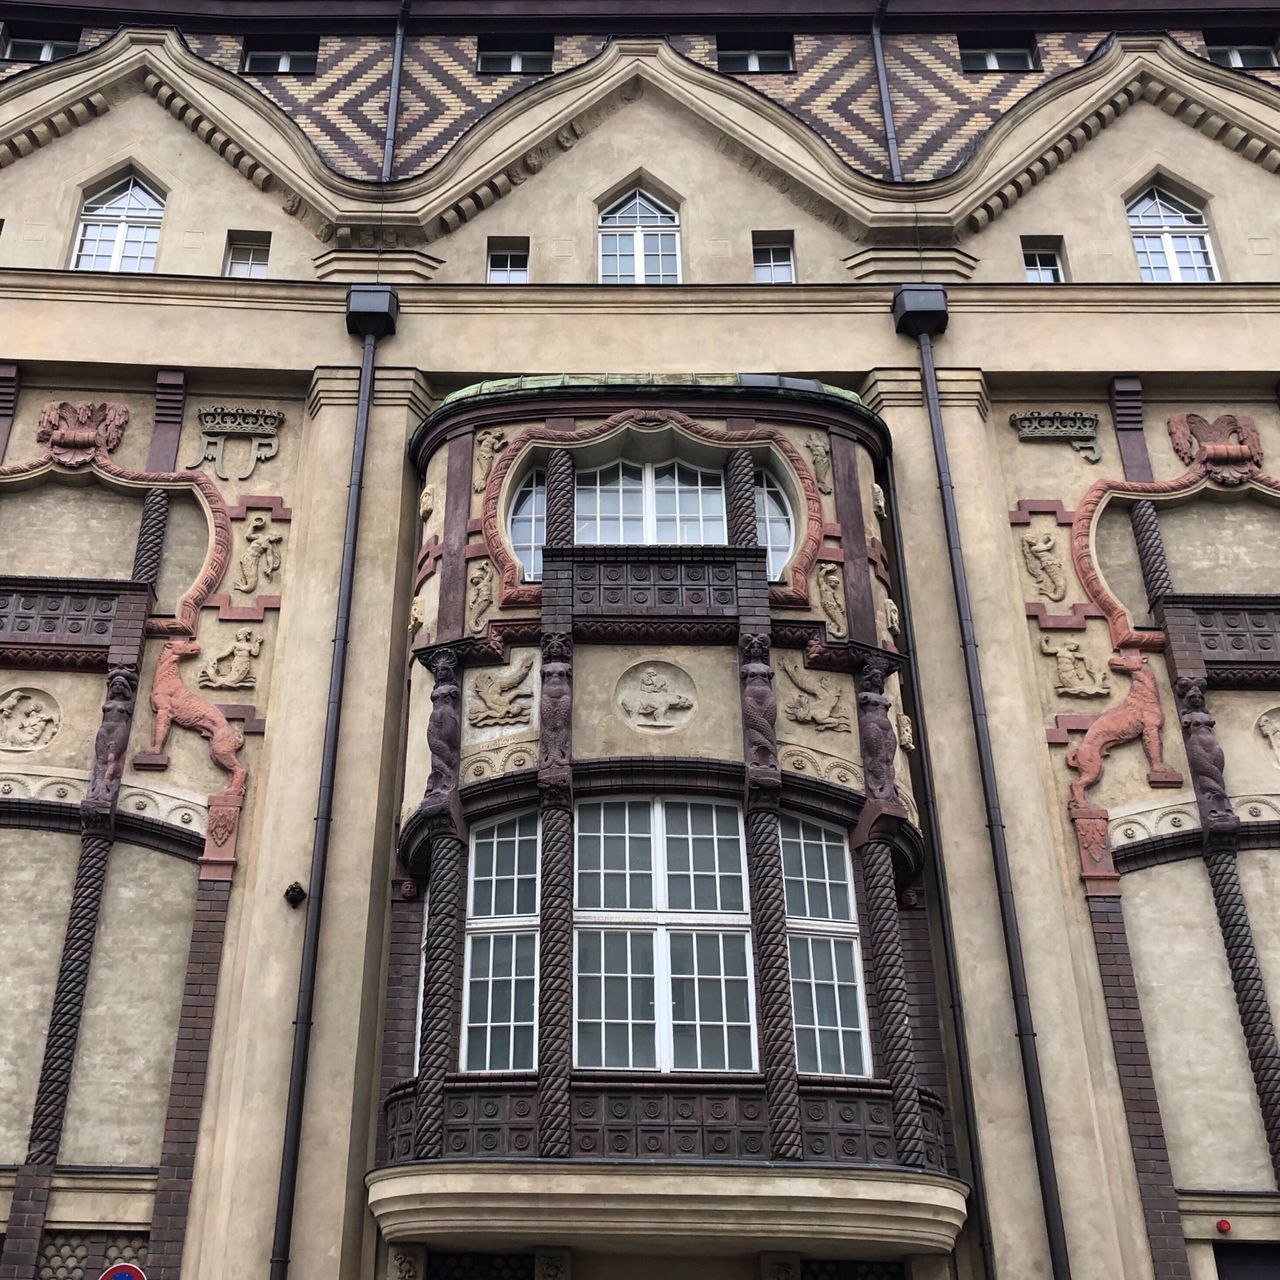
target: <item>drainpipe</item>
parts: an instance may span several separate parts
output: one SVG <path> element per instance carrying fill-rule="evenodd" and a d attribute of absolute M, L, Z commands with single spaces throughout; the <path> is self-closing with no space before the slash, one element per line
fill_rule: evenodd
<path fill-rule="evenodd" d="M 392 179 L 394 162 L 405 36 L 412 0 L 402 0 L 398 14 L 393 46 L 391 76 L 388 101 L 388 111 L 381 174 L 381 182 L 386 183 Z"/>
<path fill-rule="evenodd" d="M 269 1273 L 271 1280 L 284 1280 L 288 1273 L 317 970 L 320 931 L 332 818 L 334 786 L 350 623 L 362 486 L 374 376 L 376 344 L 380 338 L 394 334 L 399 305 L 398 296 L 388 285 L 353 285 L 347 293 L 347 333 L 362 338 L 363 344 L 339 578 L 339 586 L 308 891 L 272 1253 Z"/>
<path fill-rule="evenodd" d="M 974 626 L 931 340 L 945 331 L 948 319 L 945 290 L 938 284 L 904 284 L 895 291 L 892 306 L 897 332 L 916 338 L 936 468 L 973 726 L 1015 1018 L 1015 1023 L 1053 1279 L 1070 1280 L 1071 1272 L 1042 1077 L 1039 1062 L 1022 945 Z"/>
<path fill-rule="evenodd" d="M 976 1109 L 967 1027 L 960 992 L 954 925 L 946 869 L 941 854 L 942 842 L 935 797 L 936 791 L 928 746 L 929 736 L 913 629 L 911 601 L 903 557 L 903 541 L 892 459 L 885 467 L 894 566 L 900 595 L 903 648 L 906 656 L 910 710 L 921 749 L 915 757 L 919 767 L 920 796 L 923 827 L 929 847 L 936 852 L 930 863 L 934 878 L 936 915 L 941 933 L 949 1007 L 957 1050 L 959 1082 L 966 1119 L 966 1142 L 972 1186 L 973 1211 L 978 1227 L 978 1242 L 982 1260 L 982 1275 L 988 1280 L 995 1280 L 997 1269 L 994 1256 L 982 1156 L 975 1123 Z"/>
<path fill-rule="evenodd" d="M 881 30 L 883 17 L 891 0 L 877 0 L 871 27 L 873 53 L 880 103 L 884 126 L 892 179 L 896 182 L 902 181 L 902 174 L 893 111 L 883 47 Z"/>

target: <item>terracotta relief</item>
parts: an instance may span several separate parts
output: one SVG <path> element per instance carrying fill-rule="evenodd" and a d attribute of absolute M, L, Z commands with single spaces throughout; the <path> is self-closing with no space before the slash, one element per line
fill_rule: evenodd
<path fill-rule="evenodd" d="M 198 418 L 201 428 L 200 454 L 185 466 L 190 471 L 209 461 L 213 462 L 215 475 L 223 481 L 234 480 L 240 483 L 250 478 L 259 462 L 269 461 L 277 455 L 279 448 L 278 430 L 286 421 L 283 412 L 262 408 L 230 408 L 223 406 L 210 406 L 199 411 Z M 226 453 L 228 442 L 243 442 L 248 446 L 242 469 L 233 476 L 227 474 Z"/>
<path fill-rule="evenodd" d="M 434 485 L 426 485 L 421 492 L 418 507 L 420 521 L 425 526 L 430 520 L 435 508 L 436 500 Z"/>
<path fill-rule="evenodd" d="M 861 791 L 866 783 L 861 766 L 847 759 L 792 744 L 782 744 L 779 749 L 780 765 L 783 770 L 794 772 L 817 779 L 824 779 L 844 787 Z"/>
<path fill-rule="evenodd" d="M 119 444 L 129 420 L 129 409 L 124 405 L 112 402 L 73 402 L 48 402 L 42 411 L 38 422 L 37 441 L 48 445 L 50 454 L 63 465 L 75 467 L 112 453 Z"/>
<path fill-rule="evenodd" d="M 208 741 L 212 761 L 229 774 L 228 792 L 243 795 L 247 774 L 235 755 L 243 745 L 243 733 L 228 723 L 222 712 L 186 687 L 180 676 L 179 663 L 181 658 L 198 655 L 201 651 L 200 645 L 192 640 L 173 638 L 166 643 L 158 661 L 150 696 L 153 712 L 152 739 L 148 751 L 135 756 L 135 766 L 142 768 L 167 767 L 164 749 L 173 724 L 197 732 Z"/>
<path fill-rule="evenodd" d="M 1252 418 L 1243 414 L 1223 414 L 1211 423 L 1198 413 L 1176 414 L 1168 420 L 1167 427 L 1173 448 L 1180 460 L 1190 467 L 1201 465 L 1218 484 L 1231 487 L 1241 484 L 1262 466 L 1263 456 L 1260 438 Z"/>
<path fill-rule="evenodd" d="M 112 812 L 116 802 L 125 765 L 125 756 L 133 718 L 139 674 L 134 666 L 118 666 L 111 669 L 107 679 L 107 695 L 102 710 L 102 719 L 95 739 L 93 767 L 84 798 L 85 808 L 106 814 Z"/>
<path fill-rule="evenodd" d="M 1029 533 L 1022 536 L 1022 555 L 1027 572 L 1036 586 L 1038 595 L 1049 601 L 1060 602 L 1064 600 L 1067 590 L 1067 582 L 1062 560 L 1055 554 L 1056 540 L 1050 532 L 1038 535 Z"/>
<path fill-rule="evenodd" d="M 38 750 L 53 741 L 61 726 L 61 710 L 55 698 L 40 689 L 24 687 L 10 690 L 0 696 L 0 750 L 19 752 Z"/>
<path fill-rule="evenodd" d="M 873 511 L 877 521 L 882 522 L 887 519 L 887 505 L 885 492 L 878 483 L 873 483 L 872 487 L 873 505 Z"/>
<path fill-rule="evenodd" d="M 1055 648 L 1048 636 L 1042 636 L 1040 643 L 1041 652 L 1055 660 L 1055 693 L 1064 697 L 1084 697 L 1107 696 L 1111 692 L 1107 673 L 1100 670 L 1082 653 L 1078 642 L 1068 640 Z"/>
<path fill-rule="evenodd" d="M 852 712 L 848 705 L 843 688 L 832 676 L 804 670 L 796 659 L 779 656 L 778 665 L 798 691 L 783 704 L 783 712 L 787 719 L 798 724 L 810 724 L 820 731 L 852 733 Z"/>
<path fill-rule="evenodd" d="M 643 731 L 669 731 L 681 727 L 691 719 L 697 704 L 696 688 L 692 679 L 682 668 L 668 662 L 653 662 L 634 665 L 619 678 L 615 691 L 615 703 L 622 719 L 633 728 Z"/>
<path fill-rule="evenodd" d="M 473 701 L 468 711 L 468 721 L 472 727 L 525 724 L 531 723 L 533 690 L 525 686 L 533 666 L 534 654 L 528 654 L 524 660 L 508 671 L 481 670 L 475 676 L 471 692 Z"/>
<path fill-rule="evenodd" d="M 468 574 L 467 627 L 469 632 L 476 633 L 481 631 L 494 602 L 494 591 L 493 570 L 488 560 L 479 560 Z"/>
<path fill-rule="evenodd" d="M 909 753 L 916 750 L 913 721 L 905 713 L 899 712 L 896 723 L 898 744 L 902 751 Z"/>
<path fill-rule="evenodd" d="M 228 689 L 251 688 L 258 683 L 254 665 L 261 652 L 264 641 L 262 635 L 256 635 L 251 628 L 243 628 L 236 631 L 234 641 L 223 651 L 209 654 L 198 673 L 198 686 L 206 688 Z"/>
<path fill-rule="evenodd" d="M 1145 658 L 1139 651 L 1125 650 L 1108 661 L 1113 671 L 1127 673 L 1132 681 L 1123 701 L 1107 709 L 1091 724 L 1079 746 L 1066 754 L 1066 765 L 1079 774 L 1071 783 L 1072 803 L 1081 808 L 1088 807 L 1084 795 L 1102 776 L 1104 758 L 1116 747 L 1140 739 L 1149 764 L 1148 783 L 1154 786 L 1181 785 L 1181 776 L 1164 762 L 1161 735 L 1164 718 L 1155 679 Z"/>
<path fill-rule="evenodd" d="M 828 632 L 831 639 L 846 639 L 848 629 L 846 609 L 845 607 L 843 578 L 840 566 L 830 562 L 824 562 L 817 567 L 817 578 L 820 604 L 828 620 Z"/>
<path fill-rule="evenodd" d="M 539 770 L 568 769 L 571 757 L 572 701 L 572 641 L 570 635 L 550 632 L 542 637 Z"/>
<path fill-rule="evenodd" d="M 475 493 L 483 493 L 497 457 L 499 453 L 507 447 L 508 442 L 505 432 L 494 429 L 479 432 L 475 444 L 474 479 L 473 488 Z"/>
<path fill-rule="evenodd" d="M 901 629 L 901 615 L 895 601 L 890 598 L 886 598 L 883 611 L 885 631 L 896 640 L 900 637 Z"/>
<path fill-rule="evenodd" d="M 762 775 L 776 779 L 779 769 L 776 736 L 776 700 L 773 686 L 774 674 L 770 662 L 770 637 L 766 634 L 752 634 L 742 637 L 740 644 L 740 676 L 742 683 L 742 707 L 746 761 L 749 779 L 753 780 Z"/>
<path fill-rule="evenodd" d="M 1271 751 L 1273 765 L 1280 770 L 1280 707 L 1275 707 L 1260 716 L 1257 722 L 1257 729 L 1267 743 Z"/>
<path fill-rule="evenodd" d="M 1225 755 L 1214 731 L 1216 721 L 1207 711 L 1204 697 L 1207 681 L 1202 677 L 1190 678 L 1184 677 L 1177 680 L 1175 691 L 1188 761 L 1203 825 L 1207 830 L 1238 826 L 1238 821 L 1229 798 L 1225 781 Z"/>
<path fill-rule="evenodd" d="M 246 547 L 240 558 L 238 575 L 232 589 L 241 594 L 256 594 L 260 578 L 269 582 L 282 565 L 278 544 L 284 539 L 282 534 L 270 532 L 268 519 L 261 515 L 255 515 L 251 519 L 246 537 Z"/>
<path fill-rule="evenodd" d="M 818 489 L 825 494 L 831 494 L 833 490 L 832 483 L 832 468 L 829 442 L 826 436 L 818 433 L 812 433 L 805 438 L 805 446 L 811 457 L 814 476 Z"/>
<path fill-rule="evenodd" d="M 453 799 L 457 788 L 461 737 L 459 669 L 457 653 L 443 648 L 431 654 L 426 663 L 434 681 L 431 697 L 432 707 L 427 730 L 428 747 L 430 752 L 431 767 L 423 802 L 448 805 Z"/>

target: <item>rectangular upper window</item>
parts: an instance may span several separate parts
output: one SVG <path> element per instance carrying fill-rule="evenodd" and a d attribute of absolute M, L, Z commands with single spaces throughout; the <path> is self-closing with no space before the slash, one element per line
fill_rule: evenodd
<path fill-rule="evenodd" d="M 486 281 L 491 284 L 510 285 L 522 285 L 529 283 L 529 242 L 527 238 L 500 237 L 489 237 L 488 244 Z"/>
<path fill-rule="evenodd" d="M 1023 236 L 1021 242 L 1026 279 L 1029 284 L 1057 284 L 1066 281 L 1061 237 Z"/>
<path fill-rule="evenodd" d="M 788 73 L 794 70 L 793 40 L 791 35 L 737 35 L 717 37 L 717 67 L 722 72 L 738 74 L 747 73 Z"/>
<path fill-rule="evenodd" d="M 554 37 L 524 36 L 517 38 L 505 36 L 479 36 L 477 44 L 477 71 L 486 74 L 544 74 L 552 72 L 554 56 Z"/>
<path fill-rule="evenodd" d="M 753 278 L 755 283 L 770 284 L 788 284 L 796 282 L 792 236 L 791 232 L 753 232 Z"/>
<path fill-rule="evenodd" d="M 1024 72 L 1038 69 L 1039 61 L 1034 37 L 1025 34 L 993 33 L 960 34 L 959 39 L 962 70 L 973 73 L 998 72 Z"/>
<path fill-rule="evenodd" d="M 52 62 L 71 56 L 77 52 L 78 42 L 74 39 L 46 38 L 40 35 L 28 36 L 11 35 L 4 45 L 4 59 L 11 61 L 34 62 Z"/>
<path fill-rule="evenodd" d="M 229 233 L 223 274 L 227 277 L 240 278 L 266 278 L 270 244 L 270 233 L 260 233 L 233 231 Z"/>
<path fill-rule="evenodd" d="M 1204 33 L 1209 59 L 1221 66 L 1247 70 L 1275 68 L 1280 62 L 1277 57 L 1277 43 L 1279 32 L 1265 30 L 1209 30 Z"/>
<path fill-rule="evenodd" d="M 309 75 L 316 73 L 318 58 L 318 40 L 299 42 L 291 39 L 287 44 L 277 39 L 264 39 L 250 38 L 245 41 L 243 68 L 245 72 L 257 74 L 282 74 Z"/>

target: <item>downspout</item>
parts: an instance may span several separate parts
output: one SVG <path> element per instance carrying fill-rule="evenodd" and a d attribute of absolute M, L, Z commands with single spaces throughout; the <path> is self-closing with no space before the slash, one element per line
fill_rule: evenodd
<path fill-rule="evenodd" d="M 1012 998 L 1020 1056 L 1053 1280 L 1070 1280 L 1071 1273 L 1043 1082 L 1039 1061 L 1017 912 L 968 585 L 961 544 L 956 504 L 933 355 L 932 338 L 945 331 L 948 319 L 945 290 L 938 284 L 907 284 L 896 289 L 892 306 L 897 332 L 917 338 L 921 373 L 933 448 L 975 740 Z"/>
<path fill-rule="evenodd" d="M 333 799 L 350 626 L 361 498 L 378 339 L 395 333 L 399 304 L 398 295 L 388 285 L 354 285 L 348 289 L 346 319 L 348 334 L 362 338 L 362 348 L 326 712 L 310 868 L 272 1250 L 269 1266 L 270 1280 L 284 1280 L 288 1276 L 293 1225 L 325 884 L 332 821 Z M 402 0 L 395 35 L 381 181 L 389 182 L 393 163 L 405 29 L 411 0 Z"/>
<path fill-rule="evenodd" d="M 883 17 L 891 0 L 877 0 L 871 27 L 873 55 L 889 160 L 891 176 L 896 183 L 902 180 L 902 172 L 899 155 L 893 109 L 884 54 L 881 29 Z"/>
<path fill-rule="evenodd" d="M 990 1280 L 997 1276 L 981 1149 L 976 1130 L 976 1108 L 968 1037 L 957 968 L 955 933 L 945 865 L 941 855 L 941 834 L 936 805 L 934 777 L 928 747 L 929 735 L 915 644 L 912 609 L 904 562 L 903 541 L 892 460 L 884 471 L 888 485 L 888 508 L 901 607 L 901 622 L 916 736 L 922 748 L 915 757 L 919 764 L 923 823 L 928 845 L 936 852 L 931 864 L 935 880 L 938 924 L 941 932 L 948 999 L 956 1045 L 959 1080 L 966 1119 L 966 1141 L 983 1276 Z"/>

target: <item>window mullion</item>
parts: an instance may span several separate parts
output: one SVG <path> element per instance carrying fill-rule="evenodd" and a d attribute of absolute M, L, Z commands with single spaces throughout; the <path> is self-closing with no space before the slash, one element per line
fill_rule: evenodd
<path fill-rule="evenodd" d="M 673 1068 L 673 1018 L 668 929 L 664 926 L 653 926 L 655 983 L 655 1040 L 656 1058 L 659 1071 L 670 1072 Z"/>
<path fill-rule="evenodd" d="M 119 273 L 125 241 L 127 237 L 127 223 L 121 220 L 115 223 L 111 262 L 109 270 L 114 273 Z"/>
<path fill-rule="evenodd" d="M 645 546 L 653 546 L 656 542 L 656 473 L 655 464 L 646 462 L 643 466 L 642 487 L 642 500 Z M 661 809 L 661 802 L 654 801 L 655 813 Z M 665 839 L 665 829 L 663 834 Z"/>

